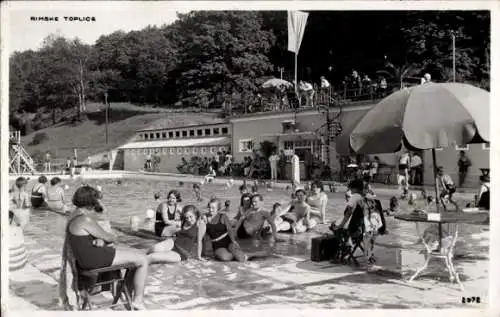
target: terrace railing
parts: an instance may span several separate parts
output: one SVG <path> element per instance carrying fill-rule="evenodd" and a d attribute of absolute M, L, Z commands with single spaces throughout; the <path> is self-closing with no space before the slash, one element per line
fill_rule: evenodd
<path fill-rule="evenodd" d="M 290 110 L 305 109 L 309 109 L 328 106 L 332 107 L 365 101 L 373 101 L 382 99 L 393 92 L 402 88 L 402 84 L 389 84 L 385 87 L 375 84 L 367 85 L 357 88 L 350 88 L 344 85 L 334 86 L 327 88 L 316 88 L 313 93 L 300 92 L 298 99 L 294 91 L 290 91 L 280 96 L 276 94 L 261 98 L 258 103 L 249 105 L 244 109 L 244 113 L 272 112 L 280 112 Z M 403 83 L 403 87 L 407 87 L 414 86 L 414 83 Z"/>

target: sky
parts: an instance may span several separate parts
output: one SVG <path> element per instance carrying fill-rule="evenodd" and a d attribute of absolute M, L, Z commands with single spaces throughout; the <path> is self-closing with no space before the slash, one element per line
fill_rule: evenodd
<path fill-rule="evenodd" d="M 277 1 L 214 1 L 210 2 L 202 1 L 67 1 L 2 1 L 2 11 L 2 30 L 6 24 L 9 29 L 2 31 L 3 40 L 2 47 L 9 55 L 16 51 L 40 48 L 44 38 L 51 34 L 56 33 L 68 38 L 80 38 L 84 43 L 92 44 L 102 35 L 106 35 L 118 30 L 129 31 L 142 29 L 148 25 L 157 25 L 170 24 L 175 21 L 177 16 L 176 12 L 184 13 L 194 10 L 219 10 L 223 9 L 228 10 L 290 10 L 331 9 L 335 10 L 350 9 L 378 10 L 383 9 L 408 9 L 408 3 L 399 1 L 386 1 L 380 2 L 365 0 L 363 1 L 295 1 L 291 2 Z M 424 8 L 443 9 L 450 9 L 454 6 L 467 7 L 484 6 L 488 2 L 474 1 L 433 1 L 429 2 L 419 1 L 411 3 L 412 9 Z M 62 16 L 96 17 L 96 22 L 65 22 Z M 59 16 L 59 22 L 30 21 L 30 16 Z"/>
<path fill-rule="evenodd" d="M 89 9 L 90 5 L 80 8 L 66 5 L 39 7 L 35 9 L 29 7 L 11 8 L 9 16 L 9 37 L 7 43 L 9 55 L 16 51 L 31 49 L 35 50 L 41 47 L 44 38 L 51 34 L 58 34 L 67 38 L 80 38 L 84 43 L 93 44 L 99 37 L 119 30 L 128 31 L 142 29 L 149 25 L 160 26 L 164 24 L 170 24 L 177 19 L 177 12 L 185 13 L 190 10 L 185 7 L 165 6 L 164 4 L 154 5 L 150 3 L 146 6 L 133 3 L 118 6 L 112 3 Z M 63 16 L 95 17 L 96 22 L 70 22 L 64 20 Z M 59 22 L 29 21 L 31 16 L 38 17 L 59 17 Z"/>

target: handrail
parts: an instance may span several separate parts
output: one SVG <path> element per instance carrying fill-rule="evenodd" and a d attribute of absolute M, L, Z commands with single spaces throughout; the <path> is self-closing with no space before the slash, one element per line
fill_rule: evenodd
<path fill-rule="evenodd" d="M 287 94 L 286 92 L 279 96 L 276 94 L 266 97 L 262 96 L 259 104 L 248 105 L 246 109 L 246 113 L 267 112 L 280 112 L 289 109 L 307 109 L 316 108 L 320 106 L 337 107 L 339 104 L 344 105 L 357 102 L 383 99 L 391 93 L 402 88 L 400 83 L 389 84 L 383 86 L 378 83 L 372 83 L 368 85 L 363 85 L 356 88 L 348 88 L 347 84 L 340 88 L 331 86 L 327 88 L 318 88 L 313 90 L 312 97 L 310 93 L 304 92 L 300 92 L 299 99 L 291 91 Z M 403 83 L 403 87 L 411 87 L 419 84 Z"/>

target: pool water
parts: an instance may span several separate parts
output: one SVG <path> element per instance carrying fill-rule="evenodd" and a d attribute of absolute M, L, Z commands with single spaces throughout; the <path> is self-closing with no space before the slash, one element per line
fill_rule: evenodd
<path fill-rule="evenodd" d="M 202 186 L 201 195 L 205 199 L 201 202 L 196 201 L 192 188 L 193 183 L 185 182 L 181 187 L 177 181 L 168 180 L 123 178 L 119 180 L 113 179 L 104 179 L 87 180 L 79 179 L 62 182 L 70 187 L 66 192 L 66 199 L 70 201 L 75 189 L 84 184 L 102 187 L 104 204 L 112 224 L 121 227 L 129 227 L 131 217 L 135 216 L 145 220 L 147 209 L 155 210 L 160 201 L 166 199 L 168 192 L 173 189 L 179 190 L 182 197 L 181 205 L 194 204 L 202 211 L 206 210 L 207 204 L 211 197 L 217 197 L 223 202 L 230 199 L 231 204 L 229 218 L 233 218 L 236 214 L 240 201 L 240 194 L 236 185 L 229 188 L 219 184 L 206 184 Z M 278 237 L 285 242 L 276 244 L 274 252 L 278 254 L 302 258 L 309 258 L 312 237 L 329 232 L 328 225 L 319 225 L 308 233 L 293 235 L 286 233 L 280 233 Z M 384 246 L 408 246 L 417 244 L 418 236 L 413 223 L 405 222 L 396 220 L 392 217 L 386 217 L 387 226 L 389 234 L 379 237 L 377 241 Z M 32 220 L 45 229 L 63 237 L 66 217 L 55 215 L 55 221 L 43 221 L 37 222 L 36 218 L 54 217 L 52 211 L 36 211 L 32 212 Z M 336 221 L 340 223 L 345 206 L 344 192 L 328 193 L 327 216 L 327 222 Z M 278 202 L 284 205 L 290 201 L 290 192 L 283 189 L 275 189 L 268 191 L 262 185 L 260 191 L 264 197 L 264 206 L 270 210 L 274 203 Z M 138 248 L 150 246 L 154 242 L 120 233 L 120 242 Z M 466 245 L 464 235 L 469 235 L 481 232 L 482 226 L 462 226 L 459 244 Z M 389 197 L 379 196 L 385 208 L 388 204 Z M 160 193 L 161 197 L 159 201 L 154 201 L 154 193 Z M 468 245 L 466 249 L 474 249 L 478 251 L 476 245 Z M 488 252 L 487 246 L 481 248 L 481 253 Z M 34 183 L 34 181 L 27 186 L 29 192 Z M 406 202 L 403 201 L 401 207 L 405 207 Z"/>

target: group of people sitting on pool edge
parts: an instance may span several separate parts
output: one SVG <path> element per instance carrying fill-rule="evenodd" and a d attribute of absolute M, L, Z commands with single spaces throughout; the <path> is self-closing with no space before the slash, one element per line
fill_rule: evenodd
<path fill-rule="evenodd" d="M 290 202 L 287 206 L 282 206 L 278 203 L 274 204 L 272 211 L 268 211 L 263 208 L 263 196 L 257 192 L 250 193 L 249 188 L 244 185 L 240 187 L 241 198 L 236 218 L 224 221 L 238 238 L 261 238 L 263 232 L 273 231 L 273 239 L 277 231 L 299 233 L 312 228 L 318 223 L 326 223 L 325 214 L 328 197 L 322 190 L 322 182 L 314 182 L 311 186 L 311 191 L 308 195 L 304 189 L 296 189 Z M 180 230 L 180 221 L 182 210 L 179 206 L 181 195 L 177 190 L 173 190 L 168 193 L 166 201 L 159 204 L 156 212 L 155 227 L 155 234 L 159 236 L 172 237 Z M 225 202 L 224 210 L 220 199 L 212 198 L 208 204 L 209 214 L 211 208 L 226 215 L 229 205 L 229 201 Z M 194 184 L 193 188 L 197 201 L 202 201 L 198 185 Z"/>
<path fill-rule="evenodd" d="M 205 238 L 211 243 L 214 256 L 219 261 L 245 261 L 263 252 L 247 253 L 242 251 L 236 238 L 242 239 L 250 237 L 260 240 L 267 227 L 263 225 L 266 221 L 272 232 L 271 245 L 275 240 L 277 231 L 302 232 L 314 226 L 316 218 L 324 222 L 324 211 L 315 209 L 310 205 L 326 207 L 326 194 L 321 192 L 321 183 L 317 182 L 312 184 L 312 192 L 308 197 L 303 189 L 297 189 L 288 209 L 285 213 L 276 203 L 270 213 L 262 207 L 263 197 L 257 193 L 252 195 L 243 189 L 240 207 L 236 218 L 231 220 L 222 207 L 220 199 L 214 198 L 210 199 L 206 213 L 202 214 L 195 205 L 178 206 L 181 201 L 180 193 L 175 190 L 170 191 L 165 202 L 160 203 L 157 209 L 154 232 L 159 236 L 167 236 L 167 239 L 156 244 L 145 253 L 139 250 L 115 244 L 117 239 L 110 227 L 102 201 L 103 195 L 101 191 L 88 185 L 78 188 L 73 196 L 72 203 L 76 208 L 70 215 L 67 223 L 60 283 L 63 299 L 66 292 L 66 267 L 68 259 L 68 247 L 81 269 L 92 269 L 133 262 L 137 267 L 130 283 L 133 287 L 133 309 L 144 309 L 143 296 L 149 263 L 167 262 L 171 263 L 191 259 L 206 260 L 203 256 Z M 378 228 L 373 222 L 372 215 L 364 215 L 363 200 L 363 182 L 353 181 L 349 186 L 352 194 L 347 204 L 345 214 L 340 225 L 353 232 L 361 228 L 366 231 Z"/>
<path fill-rule="evenodd" d="M 65 213 L 71 210 L 71 208 L 65 198 L 65 187 L 62 183 L 60 177 L 53 177 L 50 181 L 50 186 L 48 186 L 49 181 L 46 176 L 43 175 L 38 178 L 38 182 L 33 187 L 30 194 L 25 190 L 29 179 L 22 177 L 18 177 L 13 188 L 11 189 L 12 203 L 20 209 L 28 209 L 31 207 L 35 209 L 48 209 Z"/>

